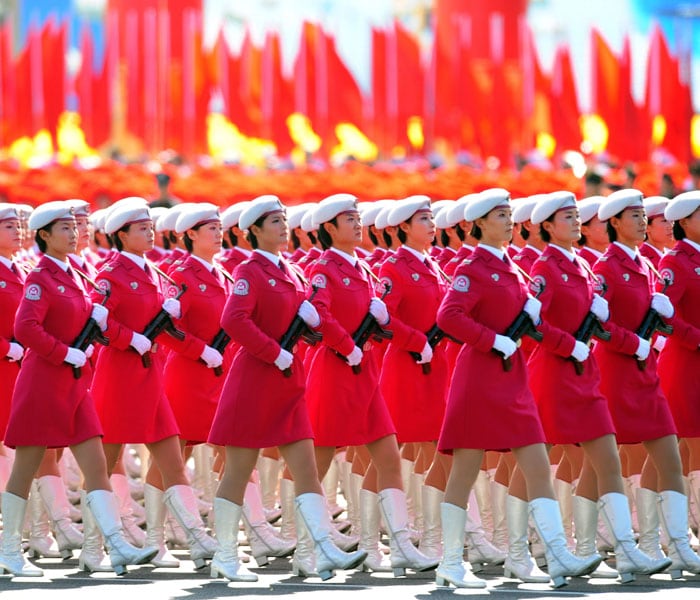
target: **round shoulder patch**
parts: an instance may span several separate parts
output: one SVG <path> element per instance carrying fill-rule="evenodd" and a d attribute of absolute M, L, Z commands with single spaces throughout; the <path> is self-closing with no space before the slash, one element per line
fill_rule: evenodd
<path fill-rule="evenodd" d="M 40 299 L 42 294 L 42 289 L 38 284 L 32 283 L 27 286 L 25 290 L 25 297 L 27 300 L 36 301 Z"/>
<path fill-rule="evenodd" d="M 111 284 L 108 280 L 104 279 L 99 279 L 95 282 L 97 283 L 97 287 L 104 292 L 110 292 L 111 290 Z"/>
<path fill-rule="evenodd" d="M 468 292 L 470 286 L 470 282 L 469 278 L 465 275 L 459 275 L 454 278 L 452 287 L 455 291 L 462 292 Z"/>
<path fill-rule="evenodd" d="M 318 273 L 313 276 L 311 280 L 311 285 L 320 288 L 327 288 L 327 279 L 325 275 L 321 273 Z"/>
<path fill-rule="evenodd" d="M 379 293 L 383 293 L 386 288 L 390 290 L 393 286 L 393 282 L 390 278 L 386 276 L 382 276 L 379 282 L 377 282 L 375 286 L 375 290 Z"/>
<path fill-rule="evenodd" d="M 539 293 L 543 290 L 546 285 L 546 281 L 544 275 L 537 275 L 532 278 L 530 285 L 530 291 L 535 295 Z"/>
<path fill-rule="evenodd" d="M 165 294 L 166 298 L 174 298 L 179 292 L 179 288 L 175 285 L 171 284 L 167 286 L 166 292 Z"/>
<path fill-rule="evenodd" d="M 673 270 L 667 267 L 662 268 L 659 273 L 661 278 L 664 283 L 668 282 L 668 285 L 673 285 L 675 277 Z"/>
<path fill-rule="evenodd" d="M 236 295 L 243 296 L 248 295 L 249 291 L 249 282 L 245 279 L 239 279 L 235 281 L 233 293 Z"/>

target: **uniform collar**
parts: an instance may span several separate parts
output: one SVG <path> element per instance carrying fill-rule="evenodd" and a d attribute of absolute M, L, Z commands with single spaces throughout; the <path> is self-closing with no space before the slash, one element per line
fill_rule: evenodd
<path fill-rule="evenodd" d="M 634 251 L 625 245 L 617 241 L 614 241 L 613 244 L 622 249 L 634 262 L 639 256 L 639 261 L 641 261 L 641 257 L 636 250 Z"/>
<path fill-rule="evenodd" d="M 696 251 L 700 252 L 700 244 L 697 243 L 690 240 L 686 238 L 685 237 L 682 241 L 686 243 L 696 250 Z"/>
<path fill-rule="evenodd" d="M 487 251 L 497 258 L 498 260 L 503 261 L 504 256 L 506 251 L 487 245 L 483 244 L 479 244 L 478 247 L 483 249 Z"/>
<path fill-rule="evenodd" d="M 193 254 L 190 254 L 190 258 L 191 258 L 202 264 L 208 271 L 210 271 L 214 268 L 214 264 L 210 263 L 207 261 Z"/>
<path fill-rule="evenodd" d="M 575 261 L 576 255 L 573 253 L 555 244 L 548 245 L 552 248 L 556 249 L 562 253 L 569 261 L 573 263 Z"/>
<path fill-rule="evenodd" d="M 9 270 L 12 270 L 12 266 L 14 263 L 6 258 L 2 256 L 0 256 L 0 264 L 2 264 L 6 266 Z"/>
<path fill-rule="evenodd" d="M 334 252 L 343 258 L 354 268 L 357 264 L 358 260 L 357 256 L 346 253 L 334 247 L 331 247 L 330 250 Z"/>
<path fill-rule="evenodd" d="M 70 267 L 70 263 L 66 261 L 66 262 L 61 261 L 47 254 L 44 254 L 45 257 L 55 263 L 64 273 L 67 272 L 68 268 Z"/>
<path fill-rule="evenodd" d="M 418 259 L 419 261 L 424 262 L 426 258 L 428 258 L 427 254 L 423 253 L 421 253 L 405 245 L 402 245 L 401 248 L 410 253 Z"/>
<path fill-rule="evenodd" d="M 133 262 L 142 270 L 144 270 L 146 262 L 145 258 L 129 252 L 123 251 L 122 250 L 121 254 Z"/>
<path fill-rule="evenodd" d="M 279 254 L 274 254 L 257 248 L 254 252 L 255 252 L 263 256 L 277 267 L 279 267 L 280 262 L 281 258 L 280 258 Z"/>

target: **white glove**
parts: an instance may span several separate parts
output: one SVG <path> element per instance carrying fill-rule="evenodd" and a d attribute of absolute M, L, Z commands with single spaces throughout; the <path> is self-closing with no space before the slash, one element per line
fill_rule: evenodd
<path fill-rule="evenodd" d="M 639 344 L 635 354 L 639 360 L 646 360 L 650 353 L 651 346 L 650 342 L 638 336 Z"/>
<path fill-rule="evenodd" d="M 428 363 L 432 360 L 433 356 L 433 350 L 429 343 L 426 341 L 425 345 L 423 349 L 420 354 L 421 356 L 420 360 L 416 361 L 417 364 L 424 364 Z"/>
<path fill-rule="evenodd" d="M 107 321 L 109 312 L 107 308 L 102 305 L 98 304 L 93 304 L 91 316 L 97 323 L 103 333 L 107 328 Z"/>
<path fill-rule="evenodd" d="M 370 302 L 369 311 L 372 315 L 377 321 L 381 326 L 386 325 L 389 321 L 389 315 L 385 303 L 381 299 L 377 298 L 372 298 Z"/>
<path fill-rule="evenodd" d="M 150 340 L 140 333 L 135 332 L 132 334 L 132 338 L 130 344 L 141 356 L 150 350 L 151 350 L 152 344 Z"/>
<path fill-rule="evenodd" d="M 608 302 L 601 296 L 597 294 L 594 294 L 590 308 L 590 312 L 596 315 L 596 316 L 601 322 L 605 322 L 610 318 Z"/>
<path fill-rule="evenodd" d="M 662 335 L 658 335 L 655 340 L 653 344 L 653 348 L 659 352 L 661 352 L 665 346 L 668 338 Z"/>
<path fill-rule="evenodd" d="M 346 358 L 349 366 L 355 366 L 360 364 L 362 360 L 363 356 L 363 352 L 359 347 L 355 346 L 351 352 Z"/>
<path fill-rule="evenodd" d="M 670 300 L 665 294 L 659 293 L 653 293 L 651 301 L 651 308 L 657 312 L 664 318 L 672 318 L 675 311 L 673 305 Z"/>
<path fill-rule="evenodd" d="M 528 314 L 535 325 L 538 325 L 540 322 L 540 318 L 541 302 L 537 299 L 529 295 L 523 308 L 524 311 Z"/>
<path fill-rule="evenodd" d="M 574 348 L 571 354 L 572 358 L 579 362 L 583 362 L 588 359 L 590 353 L 590 349 L 587 345 L 580 341 L 576 341 Z"/>
<path fill-rule="evenodd" d="M 86 356 L 87 359 L 89 359 L 93 356 L 95 348 L 93 344 L 89 344 L 85 351 L 84 352 Z"/>
<path fill-rule="evenodd" d="M 293 363 L 293 354 L 280 347 L 280 352 L 274 363 L 278 368 L 279 370 L 283 371 L 291 367 Z"/>
<path fill-rule="evenodd" d="M 207 368 L 214 368 L 218 367 L 222 365 L 223 359 L 221 353 L 214 348 L 206 344 L 200 356 L 200 357 L 206 364 Z"/>
<path fill-rule="evenodd" d="M 508 358 L 514 354 L 517 350 L 517 346 L 515 342 L 509 337 L 497 334 L 494 341 L 493 348 L 503 354 L 504 358 Z"/>
<path fill-rule="evenodd" d="M 76 348 L 69 347 L 66 355 L 64 361 L 76 367 L 83 367 L 87 360 L 86 354 L 82 351 Z"/>
<path fill-rule="evenodd" d="M 320 318 L 316 309 L 310 301 L 304 300 L 301 304 L 297 312 L 297 313 L 304 321 L 308 325 L 312 328 L 317 328 L 320 324 Z"/>
<path fill-rule="evenodd" d="M 11 362 L 15 362 L 21 360 L 23 356 L 24 352 L 24 348 L 19 344 L 15 342 L 11 342 L 9 349 L 6 356 Z"/>
<path fill-rule="evenodd" d="M 174 298 L 168 298 L 163 302 L 162 309 L 166 311 L 170 316 L 177 319 L 180 318 L 181 312 L 181 308 L 180 301 Z"/>

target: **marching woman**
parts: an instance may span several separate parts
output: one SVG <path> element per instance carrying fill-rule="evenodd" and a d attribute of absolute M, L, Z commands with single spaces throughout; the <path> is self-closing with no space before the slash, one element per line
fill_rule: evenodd
<path fill-rule="evenodd" d="M 301 360 L 291 351 L 280 346 L 280 342 L 291 323 L 298 317 L 314 329 L 321 324 L 318 313 L 305 298 L 304 286 L 296 271 L 281 257 L 280 250 L 286 247 L 288 231 L 284 208 L 277 197 L 268 195 L 254 199 L 240 216 L 239 227 L 246 230 L 254 251 L 250 259 L 243 262 L 236 268 L 234 288 L 221 316 L 221 326 L 239 345 L 224 386 L 209 436 L 209 443 L 225 446 L 225 469 L 214 501 L 215 527 L 219 546 L 211 565 L 211 576 L 221 575 L 232 581 L 256 581 L 257 577 L 240 565 L 237 550 L 238 525 L 241 518 L 244 493 L 261 448 L 278 446 L 294 480 L 299 540 L 297 552 L 312 551 L 314 557 L 294 555 L 293 573 L 308 576 L 316 573 L 324 580 L 331 577 L 334 569 L 353 569 L 366 558 L 365 552 L 344 553 L 330 540 L 331 526 L 313 456 L 313 435 L 305 402 L 304 370 Z M 307 533 L 311 547 L 303 542 Z"/>
<path fill-rule="evenodd" d="M 8 203 L 0 203 L 0 357 L 0 428 L 0 438 L 4 436 L 10 412 L 12 394 L 19 369 L 20 362 L 25 350 L 14 338 L 13 330 L 16 312 L 22 298 L 25 278 L 25 271 L 14 261 L 14 257 L 21 247 L 22 235 L 20 223 L 20 216 L 15 206 Z M 0 442 L 0 491 L 3 491 L 10 473 L 12 461 L 5 451 L 4 447 Z"/>
<path fill-rule="evenodd" d="M 684 192 L 671 200 L 665 210 L 665 218 L 673 223 L 673 232 L 677 241 L 673 249 L 660 260 L 660 274 L 668 283 L 667 293 L 677 311 L 669 322 L 674 329 L 658 359 L 658 371 L 662 389 L 669 402 L 680 438 L 684 440 L 689 452 L 688 476 L 690 492 L 697 505 L 700 495 L 700 405 L 697 392 L 700 379 L 700 191 Z"/>
<path fill-rule="evenodd" d="M 127 564 L 142 564 L 154 556 L 155 549 L 138 549 L 127 543 L 123 536 L 116 500 L 111 490 L 101 441 L 102 429 L 88 388 L 90 379 L 88 371 L 76 379 L 72 367 L 89 370 L 86 352 L 70 346 L 91 317 L 105 330 L 109 312 L 103 307 L 92 303 L 82 284 L 69 265 L 68 255 L 76 251 L 77 233 L 72 208 L 64 202 L 49 202 L 37 208 L 31 216 L 29 226 L 36 231 L 36 242 L 43 256 L 38 265 L 28 276 L 15 323 L 15 337 L 26 350 L 21 371 L 17 378 L 4 444 L 16 449 L 13 468 L 2 499 L 4 529 L 0 553 L 0 567 L 18 576 L 42 576 L 42 572 L 26 561 L 21 551 L 21 533 L 30 485 L 47 449 L 70 446 L 83 474 L 86 490 L 83 521 L 93 520 L 104 536 L 113 568 L 117 574 L 125 574 Z"/>
<path fill-rule="evenodd" d="M 665 218 L 664 213 L 665 209 L 669 202 L 669 198 L 662 196 L 653 196 L 644 198 L 643 202 L 648 223 L 646 240 L 639 248 L 640 253 L 648 259 L 654 267 L 658 269 L 660 260 L 669 249 L 673 247 L 674 242 L 673 231 L 673 223 Z"/>
<path fill-rule="evenodd" d="M 669 536 L 668 551 L 673 564 L 669 567 L 672 578 L 680 577 L 683 570 L 700 573 L 700 559 L 691 549 L 688 542 L 688 501 L 685 494 L 682 469 L 675 426 L 669 405 L 661 390 L 656 367 L 656 358 L 649 341 L 637 333 L 650 308 L 666 319 L 674 317 L 674 307 L 666 295 L 653 292 L 654 283 L 649 263 L 640 256 L 637 248 L 645 239 L 647 223 L 640 191 L 632 189 L 615 191 L 602 201 L 598 213 L 599 220 L 607 222 L 610 245 L 605 254 L 594 266 L 594 270 L 607 286 L 606 298 L 609 306 L 610 318 L 606 325 L 611 334 L 610 342 L 596 344 L 594 354 L 601 371 L 601 391 L 607 399 L 619 444 L 633 444 L 642 442 L 649 456 L 642 470 L 640 488 L 637 492 L 637 506 L 640 530 L 639 547 L 647 554 L 656 558 L 664 557 L 659 545 L 659 520 Z"/>
<path fill-rule="evenodd" d="M 145 199 L 135 198 L 129 201 L 122 200 L 120 206 L 110 211 L 105 224 L 105 232 L 111 236 L 120 254 L 99 272 L 97 285 L 110 294 L 106 305 L 109 309 L 109 345 L 100 352 L 95 370 L 92 391 L 104 431 L 103 441 L 108 468 L 113 470 L 125 443 L 145 443 L 153 458 L 145 483 L 164 492 L 165 502 L 186 533 L 192 559 L 196 568 L 202 568 L 216 549 L 215 541 L 206 534 L 198 509 L 197 502 L 187 479 L 178 436 L 178 426 L 163 389 L 163 358 L 155 352 L 158 342 L 189 356 L 199 351 L 202 360 L 212 360 L 202 340 L 186 333 L 182 342 L 162 332 L 153 341 L 141 333 L 156 316 L 165 314 L 177 318 L 180 314 L 180 302 L 175 298 L 164 299 L 157 270 L 149 265 L 144 256 L 153 246 L 153 225 Z M 150 362 L 144 361 L 143 356 L 150 358 Z"/>
<path fill-rule="evenodd" d="M 601 556 L 580 558 L 568 552 L 558 504 L 554 496 L 544 435 L 532 395 L 529 390 L 524 355 L 512 339 L 503 334 L 517 317 L 526 313 L 533 323 L 539 322 L 540 302 L 528 295 L 525 282 L 502 248 L 510 240 L 513 227 L 509 192 L 497 188 L 484 191 L 465 208 L 465 220 L 473 222 L 472 235 L 480 241 L 476 251 L 456 269 L 452 285 L 438 311 L 437 324 L 445 333 L 465 342 L 458 356 L 448 396 L 446 411 L 438 446 L 439 451 L 453 455 L 453 463 L 441 507 L 444 555 L 436 574 L 437 585 L 454 585 L 458 587 L 485 587 L 485 582 L 476 578 L 463 560 L 467 499 L 481 467 L 485 450 L 512 450 L 519 467 L 511 482 L 511 494 L 527 498 L 530 514 L 545 546 L 549 575 L 557 587 L 566 584 L 565 577 L 582 575 L 593 571 L 601 561 Z M 526 533 L 527 514 L 520 514 L 520 528 Z M 504 369 L 506 359 L 510 360 L 510 370 Z"/>
<path fill-rule="evenodd" d="M 402 574 L 406 568 L 425 570 L 434 568 L 438 561 L 417 551 L 410 540 L 406 499 L 402 484 L 399 452 L 394 424 L 379 389 L 379 376 L 375 350 L 369 340 L 362 349 L 357 346 L 352 335 L 369 314 L 381 326 L 387 325 L 390 319 L 385 303 L 375 297 L 368 266 L 360 261 L 355 254 L 355 247 L 361 242 L 362 226 L 355 197 L 349 194 L 335 194 L 321 201 L 313 215 L 314 225 L 325 251 L 311 269 L 311 283 L 317 290 L 313 303 L 320 315 L 323 343 L 315 353 L 309 369 L 307 401 L 315 438 L 316 452 L 320 477 L 324 476 L 333 458 L 336 447 L 365 445 L 371 454 L 372 464 L 365 479 L 364 488 L 378 493 L 380 505 L 391 541 L 391 564 L 395 574 Z M 418 344 L 425 360 L 429 354 L 424 341 L 411 343 Z"/>
<path fill-rule="evenodd" d="M 588 343 L 576 339 L 575 334 L 590 312 L 603 323 L 609 318 L 606 300 L 594 292 L 595 281 L 592 272 L 575 253 L 574 246 L 580 235 L 580 220 L 575 198 L 570 192 L 556 192 L 539 199 L 532 212 L 531 221 L 540 227 L 540 236 L 548 244 L 539 260 L 533 264 L 533 291 L 540 293 L 543 342 L 537 345 L 528 363 L 530 386 L 536 400 L 547 443 L 561 445 L 580 444 L 586 454 L 573 505 L 578 556 L 586 557 L 596 555 L 596 534 L 599 509 L 615 543 L 616 566 L 623 582 L 632 581 L 635 573 L 648 574 L 663 570 L 670 565 L 670 560 L 650 558 L 637 549 L 633 534 L 629 505 L 624 490 L 614 428 L 605 397 L 600 393 L 600 373 L 595 358 L 590 355 Z M 593 575 L 614 577 L 618 574 L 602 564 Z M 513 498 L 513 506 L 523 502 Z"/>

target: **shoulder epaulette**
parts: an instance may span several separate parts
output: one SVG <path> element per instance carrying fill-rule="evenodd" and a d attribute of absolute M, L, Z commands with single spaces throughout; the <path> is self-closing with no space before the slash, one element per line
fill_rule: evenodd
<path fill-rule="evenodd" d="M 108 265 L 105 265 L 103 268 L 104 270 L 109 272 L 113 271 L 113 267 Z"/>
<path fill-rule="evenodd" d="M 603 256 L 598 259 L 598 260 L 602 262 L 606 262 L 607 261 L 609 257 L 607 256 Z"/>
<path fill-rule="evenodd" d="M 32 270 L 32 272 L 41 272 L 43 268 L 39 267 L 34 267 Z"/>
<path fill-rule="evenodd" d="M 543 255 L 542 255 L 536 260 L 540 261 L 545 262 L 549 259 L 549 256 Z"/>
<path fill-rule="evenodd" d="M 327 259 L 319 259 L 316 261 L 318 264 L 325 265 L 327 264 Z"/>
<path fill-rule="evenodd" d="M 177 271 L 181 271 L 181 272 L 185 270 L 186 269 L 182 266 L 180 266 L 176 268 Z"/>
<path fill-rule="evenodd" d="M 397 262 L 397 258 L 393 256 L 387 259 L 387 261 L 391 263 L 395 263 Z"/>
<path fill-rule="evenodd" d="M 677 250 L 671 250 L 667 252 L 667 255 L 677 256 L 678 252 Z"/>

